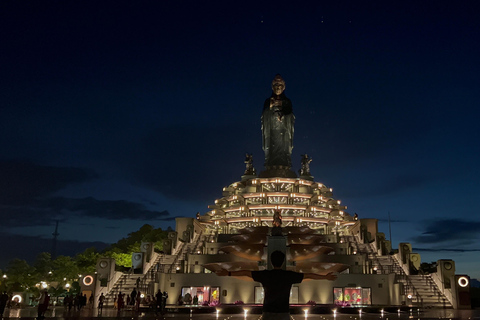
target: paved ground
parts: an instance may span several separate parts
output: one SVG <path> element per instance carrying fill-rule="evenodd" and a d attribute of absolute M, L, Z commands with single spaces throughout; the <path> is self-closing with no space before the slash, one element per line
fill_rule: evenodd
<path fill-rule="evenodd" d="M 101 313 L 96 309 L 85 309 L 80 312 L 73 311 L 68 312 L 62 307 L 55 307 L 48 310 L 46 314 L 46 320 L 53 319 L 64 319 L 95 318 L 95 320 L 100 320 L 97 318 L 104 318 L 101 320 L 117 319 L 128 320 L 143 318 L 162 320 L 194 320 L 260 320 L 261 315 L 257 314 L 218 314 L 218 316 L 214 313 L 207 314 L 185 313 L 168 313 L 163 316 L 157 315 L 153 311 L 135 312 L 130 310 L 119 312 L 113 309 L 104 309 Z M 291 316 L 292 320 L 371 320 L 375 319 L 392 320 L 415 319 L 480 319 L 480 310 L 445 310 L 441 309 L 418 311 L 410 311 L 386 313 L 363 313 L 359 314 L 357 310 L 349 309 L 349 313 L 323 314 L 295 314 Z M 24 308 L 20 309 L 7 309 L 4 314 L 4 318 L 10 318 L 35 319 L 36 315 L 36 308 Z"/>

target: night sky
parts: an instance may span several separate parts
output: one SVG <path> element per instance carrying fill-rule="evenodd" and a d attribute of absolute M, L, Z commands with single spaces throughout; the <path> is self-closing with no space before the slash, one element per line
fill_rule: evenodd
<path fill-rule="evenodd" d="M 246 152 L 253 153 L 256 171 L 263 171 L 260 120 L 264 100 L 271 95 L 271 79 L 279 72 L 286 81 L 286 94 L 292 101 L 296 118 L 293 157 L 294 171 L 300 168 L 300 155 L 306 153 L 313 158 L 310 169 L 316 180 L 334 189 L 334 196 L 348 206 L 348 213 L 379 220 L 379 228 L 388 236 L 388 216 L 390 212 L 393 244 L 409 241 L 425 262 L 451 258 L 456 260 L 456 271 L 480 279 L 480 218 L 478 214 L 480 170 L 479 130 L 480 72 L 480 5 L 475 1 L 329 1 L 281 2 L 177 1 L 1 1 L 0 6 L 0 229 L 0 268 L 14 257 L 31 259 L 40 251 L 51 251 L 55 220 L 60 220 L 58 254 L 72 254 L 94 245 L 101 249 L 147 223 L 163 228 L 174 227 L 174 217 L 204 214 L 226 185 L 239 180 L 245 168 L 243 161 Z"/>

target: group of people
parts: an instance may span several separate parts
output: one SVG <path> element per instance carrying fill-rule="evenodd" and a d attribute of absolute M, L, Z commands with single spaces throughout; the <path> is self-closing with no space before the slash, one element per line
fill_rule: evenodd
<path fill-rule="evenodd" d="M 120 291 L 114 302 L 114 306 L 119 312 L 126 307 L 130 307 L 134 310 L 138 311 L 140 308 L 140 304 L 144 304 L 151 308 L 155 308 L 156 312 L 160 312 L 164 313 L 168 294 L 166 291 L 162 293 L 160 289 L 154 297 L 149 296 L 144 297 L 140 291 L 134 288 L 131 293 L 131 294 L 126 296 L 126 295 Z M 103 300 L 102 303 L 99 298 L 99 307 L 101 302 L 103 306 Z"/>
<path fill-rule="evenodd" d="M 130 295 L 125 296 L 127 295 L 124 293 L 120 292 L 117 296 L 114 301 L 114 308 L 115 308 L 119 311 L 120 311 L 127 307 L 130 307 L 135 310 L 139 310 L 139 307 L 142 299 L 142 295 L 140 291 L 138 291 L 134 288 Z"/>
<path fill-rule="evenodd" d="M 186 296 L 183 296 L 180 294 L 177 300 L 177 305 L 198 305 L 199 301 L 198 296 L 196 295 L 192 298 L 191 294 L 187 292 L 185 295 Z"/>
<path fill-rule="evenodd" d="M 76 296 L 68 294 L 64 299 L 64 305 L 66 309 L 67 307 L 69 312 L 73 309 L 77 311 L 79 311 L 84 307 L 87 305 L 87 295 L 85 294 L 78 293 Z M 92 294 L 88 300 L 88 301 L 92 306 L 93 308 L 93 296 Z"/>

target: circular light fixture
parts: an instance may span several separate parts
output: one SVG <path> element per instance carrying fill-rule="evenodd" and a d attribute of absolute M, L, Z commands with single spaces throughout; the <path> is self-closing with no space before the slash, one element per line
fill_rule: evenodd
<path fill-rule="evenodd" d="M 408 299 L 412 299 L 412 294 L 408 294 L 407 298 L 408 296 Z"/>
<path fill-rule="evenodd" d="M 464 287 L 468 286 L 469 282 L 468 278 L 464 276 L 462 276 L 458 278 L 458 285 L 462 287 Z"/>
<path fill-rule="evenodd" d="M 21 303 L 22 301 L 22 296 L 17 294 L 18 295 L 15 295 L 12 297 L 12 301 L 15 302 Z"/>
<path fill-rule="evenodd" d="M 87 286 L 88 286 L 92 285 L 94 280 L 92 276 L 90 275 L 88 275 L 84 277 L 83 280 L 83 284 Z"/>
<path fill-rule="evenodd" d="M 106 268 L 108 266 L 108 262 L 104 260 L 102 261 L 100 261 L 99 266 L 102 268 Z"/>
<path fill-rule="evenodd" d="M 444 267 L 447 271 L 448 270 L 452 269 L 453 266 L 451 262 L 446 262 L 444 263 Z"/>

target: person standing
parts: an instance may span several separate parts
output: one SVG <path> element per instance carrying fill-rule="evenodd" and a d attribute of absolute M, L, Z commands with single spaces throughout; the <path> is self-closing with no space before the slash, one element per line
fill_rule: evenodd
<path fill-rule="evenodd" d="M 119 292 L 117 299 L 117 304 L 119 313 L 123 308 L 124 306 L 124 300 L 122 292 Z"/>
<path fill-rule="evenodd" d="M 185 305 L 191 305 L 192 301 L 192 297 L 190 293 L 188 291 L 185 295 L 184 300 Z"/>
<path fill-rule="evenodd" d="M 140 304 L 142 299 L 142 295 L 140 291 L 138 291 L 138 293 L 136 297 L 136 300 L 134 302 L 136 312 L 137 311 L 141 310 L 140 309 Z"/>
<path fill-rule="evenodd" d="M 0 296 L 0 318 L 4 317 L 3 316 L 4 311 L 6 307 L 8 300 L 8 295 L 6 291 L 4 291 Z"/>
<path fill-rule="evenodd" d="M 155 296 L 156 310 L 157 314 L 159 310 L 161 313 L 162 311 L 162 305 L 163 295 L 161 291 L 162 290 L 158 290 Z"/>
<path fill-rule="evenodd" d="M 292 285 L 296 283 L 300 283 L 304 280 L 334 280 L 338 277 L 332 273 L 326 275 L 322 275 L 311 273 L 301 273 L 283 270 L 282 267 L 285 261 L 285 254 L 280 251 L 274 251 L 271 255 L 271 262 L 273 266 L 273 270 L 253 271 L 243 270 L 230 272 L 222 270 L 215 273 L 219 276 L 223 276 L 248 277 L 257 282 L 261 283 L 264 289 L 264 299 L 262 320 L 290 320 L 289 307 L 289 298 Z"/>
<path fill-rule="evenodd" d="M 162 313 L 163 315 L 166 311 L 166 306 L 167 304 L 166 303 L 168 298 L 168 294 L 165 290 L 163 293 L 162 300 Z"/>
<path fill-rule="evenodd" d="M 137 293 L 136 289 L 134 288 L 131 293 L 130 296 L 130 300 L 129 298 L 130 305 L 134 306 L 136 301 Z"/>
<path fill-rule="evenodd" d="M 48 294 L 47 290 L 43 290 L 45 291 L 42 291 L 39 301 L 38 308 L 38 319 L 41 319 L 45 318 L 45 312 L 47 311 L 49 303 L 50 297 Z"/>

